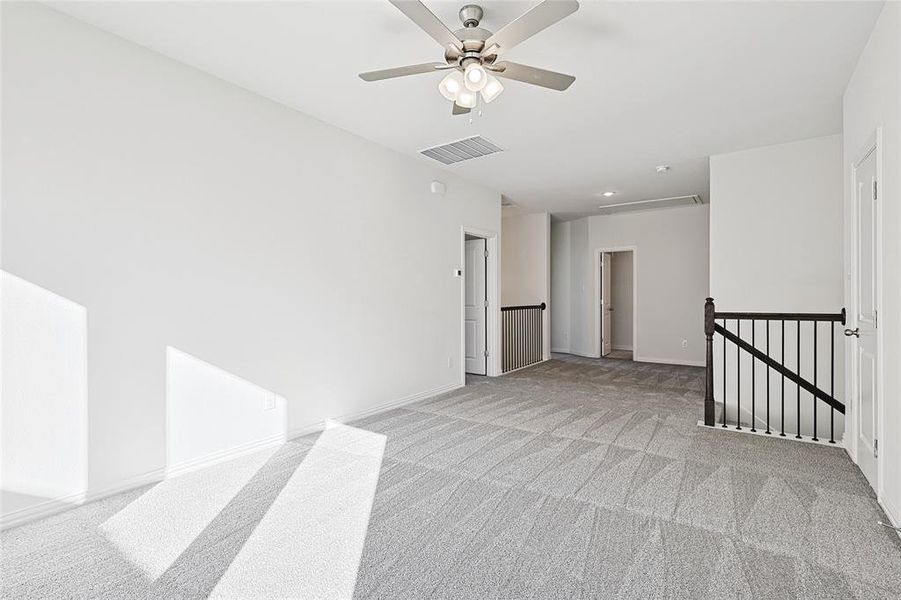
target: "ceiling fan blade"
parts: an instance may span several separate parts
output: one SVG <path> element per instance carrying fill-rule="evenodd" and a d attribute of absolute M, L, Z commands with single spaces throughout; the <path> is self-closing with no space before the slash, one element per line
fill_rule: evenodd
<path fill-rule="evenodd" d="M 444 23 L 439 19 L 419 0 L 388 0 L 398 9 L 446 49 L 450 46 L 458 51 L 462 51 L 462 43 Z"/>
<path fill-rule="evenodd" d="M 518 44 L 576 11 L 580 7 L 577 0 L 545 0 L 499 30 L 487 39 L 484 46 L 487 50 L 496 47 L 488 52 L 492 54 L 508 50 Z"/>
<path fill-rule="evenodd" d="M 447 65 L 442 63 L 433 62 L 406 66 L 374 71 L 359 74 L 359 77 L 365 81 L 375 81 L 418 74 L 433 72 L 444 69 Z"/>
<path fill-rule="evenodd" d="M 497 76 L 560 91 L 566 90 L 575 80 L 574 76 L 568 75 L 507 61 L 502 61 L 494 64 L 491 72 Z"/>
<path fill-rule="evenodd" d="M 452 115 L 460 115 L 469 113 L 472 110 L 469 108 L 463 107 L 454 102 L 453 104 Z"/>

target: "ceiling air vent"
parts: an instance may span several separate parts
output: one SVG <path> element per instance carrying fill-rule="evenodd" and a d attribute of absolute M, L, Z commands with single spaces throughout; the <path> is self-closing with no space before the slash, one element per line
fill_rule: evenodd
<path fill-rule="evenodd" d="M 429 148 L 421 151 L 421 154 L 448 165 L 479 157 L 485 156 L 503 151 L 503 149 L 486 139 L 480 136 L 475 136 L 450 143 Z"/>
<path fill-rule="evenodd" d="M 648 200 L 601 205 L 597 214 L 610 214 L 633 211 L 665 208 L 704 204 L 703 200 L 697 195 L 690 195 Z"/>

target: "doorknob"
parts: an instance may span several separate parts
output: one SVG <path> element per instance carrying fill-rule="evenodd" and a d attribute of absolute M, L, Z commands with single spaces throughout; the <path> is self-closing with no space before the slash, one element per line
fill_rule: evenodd
<path fill-rule="evenodd" d="M 859 328 L 850 329 L 846 328 L 845 330 L 844 328 L 844 335 L 848 337 L 855 336 L 853 337 L 858 337 L 860 336 L 859 332 Z"/>

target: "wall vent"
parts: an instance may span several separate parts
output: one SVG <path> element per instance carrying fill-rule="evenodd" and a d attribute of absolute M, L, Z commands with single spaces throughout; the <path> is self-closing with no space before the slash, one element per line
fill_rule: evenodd
<path fill-rule="evenodd" d="M 704 201 L 697 195 L 689 195 L 687 196 L 681 196 L 621 203 L 601 205 L 597 214 L 603 215 L 624 212 L 655 209 L 704 204 Z"/>
<path fill-rule="evenodd" d="M 504 151 L 499 146 L 480 136 L 476 136 L 422 150 L 421 154 L 448 165 Z"/>

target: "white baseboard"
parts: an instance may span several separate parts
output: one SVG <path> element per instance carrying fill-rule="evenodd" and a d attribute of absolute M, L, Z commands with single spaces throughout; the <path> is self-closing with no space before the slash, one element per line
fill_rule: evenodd
<path fill-rule="evenodd" d="M 569 354 L 575 356 L 586 358 L 599 358 L 599 356 L 595 354 L 591 354 L 580 352 L 571 349 L 561 353 Z"/>
<path fill-rule="evenodd" d="M 113 485 L 51 500 L 4 515 L 0 516 L 0 530 L 4 530 L 59 513 L 89 502 L 95 501 L 132 490 L 192 471 L 197 470 L 284 443 L 288 439 L 298 437 L 325 429 L 325 420 L 318 423 L 292 430 L 287 434 L 281 434 L 187 461 L 165 468 L 157 469 L 125 479 Z M 461 388 L 464 384 L 453 383 L 415 394 L 369 409 L 337 417 L 331 420 L 341 422 L 352 421 Z"/>
<path fill-rule="evenodd" d="M 633 347 L 631 346 L 626 346 L 612 345 L 612 349 L 615 350 L 629 351 L 633 351 Z"/>
<path fill-rule="evenodd" d="M 569 348 L 551 348 L 551 352 L 554 353 L 562 353 L 567 354 L 571 353 Z"/>
<path fill-rule="evenodd" d="M 700 361 L 676 359 L 658 358 L 639 356 L 634 356 L 633 360 L 637 362 L 641 362 L 663 364 L 686 366 L 705 367 L 706 365 L 705 361 Z"/>
<path fill-rule="evenodd" d="M 896 527 L 901 526 L 901 511 L 895 506 L 883 495 L 878 501 L 890 522 L 890 524 Z M 901 538 L 901 531 L 896 531 L 897 535 Z"/>
<path fill-rule="evenodd" d="M 347 414 L 329 419 L 341 423 L 347 423 L 416 402 L 464 387 L 463 383 L 451 383 L 437 388 L 417 393 L 368 409 Z M 326 420 L 291 429 L 287 435 L 288 439 L 293 439 L 324 430 L 326 426 Z"/>
<path fill-rule="evenodd" d="M 156 469 L 128 478 L 117 483 L 106 487 L 88 491 L 84 502 L 92 502 L 148 485 L 161 482 L 165 477 L 165 468 Z"/>
<path fill-rule="evenodd" d="M 72 494 L 61 496 L 55 499 L 51 499 L 5 514 L 0 515 L 0 530 L 4 530 L 12 528 L 34 520 L 50 516 L 64 511 L 84 503 L 86 494 L 83 492 L 77 492 Z"/>
<path fill-rule="evenodd" d="M 243 444 L 224 450 L 212 453 L 193 459 L 168 466 L 165 473 L 166 479 L 190 472 L 202 469 L 269 448 L 280 446 L 286 442 L 286 434 L 282 432 L 272 436 Z"/>

